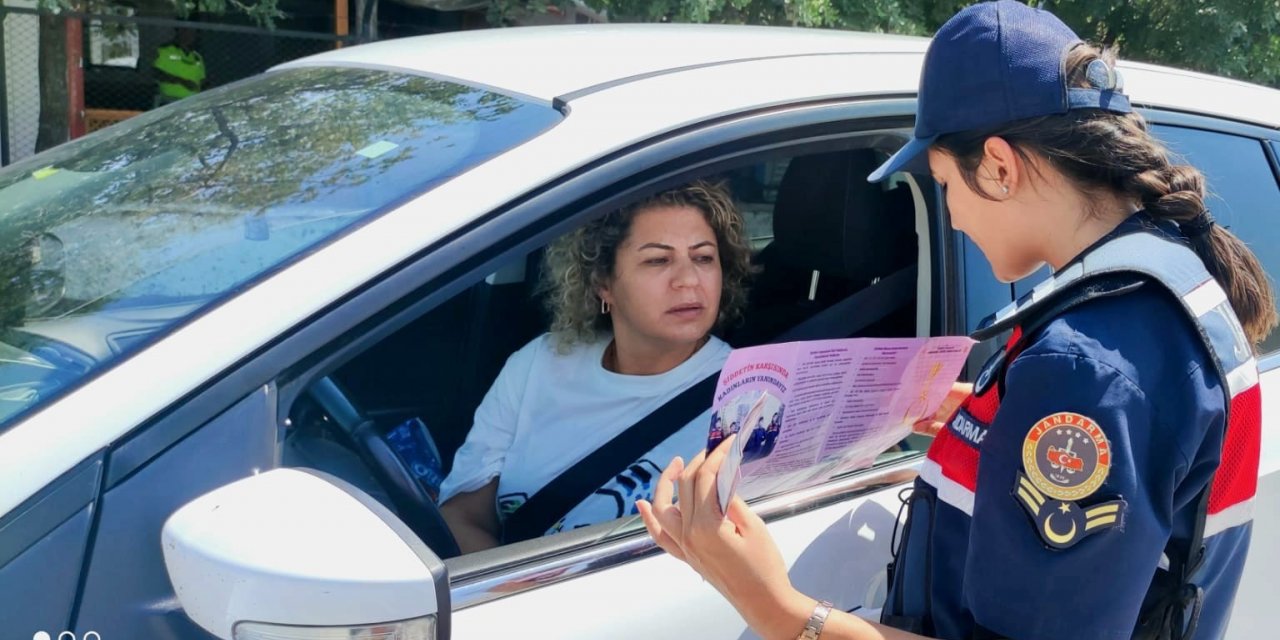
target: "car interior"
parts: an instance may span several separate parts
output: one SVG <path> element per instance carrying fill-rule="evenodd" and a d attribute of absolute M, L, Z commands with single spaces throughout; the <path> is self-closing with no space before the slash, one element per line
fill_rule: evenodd
<path fill-rule="evenodd" d="M 434 502 L 433 487 L 449 473 L 454 454 L 466 438 L 474 412 L 509 355 L 548 329 L 549 319 L 538 289 L 543 253 L 540 249 L 510 262 L 315 381 L 290 409 L 282 463 L 324 470 L 359 487 L 391 508 L 443 559 L 459 553 Z M 918 264 L 918 237 L 928 238 L 927 217 L 915 178 L 903 174 L 879 185 L 864 178 L 887 157 L 881 149 L 859 148 L 800 155 L 773 156 L 703 177 L 725 183 L 743 215 L 757 267 L 742 323 L 724 330 L 721 337 L 736 348 L 801 338 L 906 337 L 928 334 L 928 321 L 917 307 L 930 299 L 928 268 Z M 897 273 L 896 287 L 907 289 L 895 303 L 871 314 L 850 314 L 840 304 Z"/>

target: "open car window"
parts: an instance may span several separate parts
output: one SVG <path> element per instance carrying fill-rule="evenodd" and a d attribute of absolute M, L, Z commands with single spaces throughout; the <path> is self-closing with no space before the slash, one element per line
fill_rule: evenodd
<path fill-rule="evenodd" d="M 927 231 L 916 228 L 927 217 L 916 209 L 919 202 L 906 178 L 868 185 L 864 177 L 887 156 L 881 149 L 847 149 L 828 152 L 768 156 L 753 162 L 700 177 L 724 183 L 741 211 L 756 270 L 743 323 L 725 329 L 721 337 L 734 347 L 765 343 L 891 273 L 915 265 Z M 544 249 L 511 258 L 500 268 L 346 362 L 328 376 L 377 424 L 375 431 L 401 458 L 405 468 L 421 469 L 420 480 L 438 492 L 440 481 L 454 470 L 455 457 L 473 426 L 476 412 L 510 355 L 550 328 L 541 281 Z M 292 438 L 323 440 L 326 453 L 292 459 L 296 464 L 331 464 L 330 471 L 345 469 L 351 480 L 395 509 L 394 499 L 365 468 L 358 452 L 341 452 L 348 444 L 324 408 L 304 400 L 291 410 Z M 647 465 L 642 472 L 625 472 L 615 488 L 601 488 L 626 500 L 618 519 L 597 522 L 585 528 L 596 543 L 641 529 L 631 504 L 650 493 L 661 466 Z M 914 301 L 883 316 L 855 335 L 914 338 L 920 330 Z M 885 464 L 917 453 L 924 444 L 912 438 L 885 452 L 876 463 Z M 528 385 L 556 384 L 547 380 L 528 380 Z M 484 552 L 481 557 L 501 558 L 502 552 Z M 573 534 L 574 545 L 582 544 L 582 534 Z M 830 330 L 840 332 L 839 318 Z"/>

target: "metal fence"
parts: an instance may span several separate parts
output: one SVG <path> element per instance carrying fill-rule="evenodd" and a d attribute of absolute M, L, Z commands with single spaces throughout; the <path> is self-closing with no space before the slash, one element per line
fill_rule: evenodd
<path fill-rule="evenodd" d="M 206 77 L 201 88 L 205 90 L 250 76 L 280 63 L 354 42 L 354 38 L 321 33 L 128 15 L 66 13 L 58 14 L 0 5 L 0 151 L 0 165 L 19 160 L 45 148 L 151 109 L 164 100 L 157 92 L 159 74 L 153 68 L 158 49 L 173 42 L 184 29 L 195 35 L 193 48 L 203 60 Z"/>

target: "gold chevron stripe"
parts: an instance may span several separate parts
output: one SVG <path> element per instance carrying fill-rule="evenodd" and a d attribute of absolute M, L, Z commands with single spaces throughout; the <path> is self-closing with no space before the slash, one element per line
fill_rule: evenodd
<path fill-rule="evenodd" d="M 1030 509 L 1032 513 L 1038 515 L 1039 510 L 1041 505 L 1035 501 L 1029 493 L 1025 489 L 1020 487 L 1017 491 L 1017 493 L 1021 499 L 1025 502 Z"/>
<path fill-rule="evenodd" d="M 1091 518 L 1108 514 L 1113 514 L 1118 512 L 1120 505 L 1118 504 L 1109 504 L 1088 509 L 1084 512 L 1087 518 Z"/>
<path fill-rule="evenodd" d="M 1085 527 L 1086 531 L 1105 525 L 1111 524 L 1117 521 L 1117 515 L 1110 515 L 1088 520 Z"/>
<path fill-rule="evenodd" d="M 1019 475 L 1019 482 L 1021 486 L 1019 493 L 1024 489 L 1030 493 L 1030 497 L 1034 499 L 1037 507 L 1039 506 L 1043 506 L 1044 498 L 1042 495 L 1026 477 Z"/>

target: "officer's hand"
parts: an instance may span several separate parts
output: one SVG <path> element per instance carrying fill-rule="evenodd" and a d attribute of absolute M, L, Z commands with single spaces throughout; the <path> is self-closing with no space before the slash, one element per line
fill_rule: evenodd
<path fill-rule="evenodd" d="M 650 535 L 664 550 L 688 564 L 730 601 L 751 627 L 765 637 L 774 635 L 771 625 L 786 624 L 789 617 L 780 613 L 798 611 L 802 621 L 814 602 L 795 591 L 790 582 L 785 563 L 764 522 L 736 495 L 729 505 L 727 516 L 720 509 L 715 478 L 737 434 L 723 441 L 710 455 L 704 451 L 686 465 L 677 457 L 664 471 L 655 490 L 653 503 L 638 500 L 637 505 Z M 671 501 L 678 481 L 679 503 Z"/>
<path fill-rule="evenodd" d="M 937 412 L 929 418 L 916 422 L 913 426 L 913 432 L 933 438 L 952 418 L 966 399 L 972 395 L 973 387 L 971 383 L 956 382 L 952 387 Z"/>

